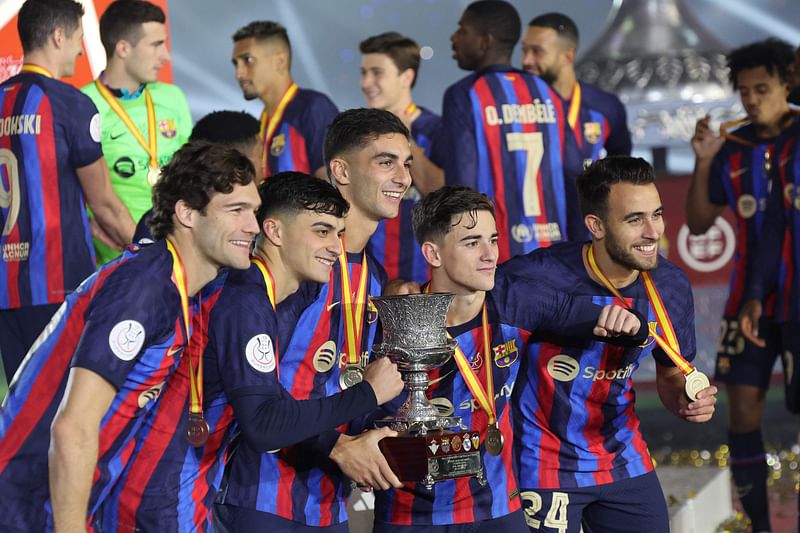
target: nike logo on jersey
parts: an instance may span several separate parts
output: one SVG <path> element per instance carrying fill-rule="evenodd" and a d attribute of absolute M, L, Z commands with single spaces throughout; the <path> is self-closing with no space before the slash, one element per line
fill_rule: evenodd
<path fill-rule="evenodd" d="M 126 133 L 123 132 L 116 135 L 110 134 L 109 137 L 110 140 L 116 140 L 121 137 Z"/>
<path fill-rule="evenodd" d="M 743 167 L 735 171 L 730 172 L 730 178 L 736 178 L 738 177 L 749 170 L 749 167 Z"/>
<path fill-rule="evenodd" d="M 337 301 L 330 304 L 326 307 L 326 311 L 329 312 L 336 306 L 341 302 L 339 301 Z"/>

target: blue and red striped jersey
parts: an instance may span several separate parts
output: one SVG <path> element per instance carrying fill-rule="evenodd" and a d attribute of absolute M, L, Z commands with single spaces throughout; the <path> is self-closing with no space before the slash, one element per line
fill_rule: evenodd
<path fill-rule="evenodd" d="M 779 322 L 800 320 L 800 273 L 797 268 L 800 263 L 800 121 L 796 121 L 784 133 L 776 144 L 776 165 L 773 185 L 769 195 L 762 230 L 754 256 L 759 260 L 749 262 L 747 294 L 744 299 L 755 298 L 762 299 L 774 291 L 775 295 L 775 306 L 774 319 Z"/>
<path fill-rule="evenodd" d="M 263 453 L 258 456 L 257 467 L 252 464 L 230 469 L 230 475 L 226 475 L 218 500 L 222 503 L 257 510 L 310 526 L 328 526 L 347 521 L 347 501 L 350 491 L 349 481 L 345 480 L 336 466 L 326 458 L 314 457 L 303 448 L 292 446 L 275 453 Z M 342 353 L 344 349 L 344 321 L 340 270 L 338 262 L 333 268 L 330 281 L 320 287 L 315 300 L 301 314 L 290 340 L 280 351 L 279 371 L 281 385 L 298 400 L 324 398 L 340 392 L 339 375 L 345 364 Z M 378 323 L 374 306 L 366 305 L 361 346 L 363 360 L 367 358 L 375 339 Z M 386 281 L 385 272 L 373 257 L 367 252 L 368 270 L 367 295 L 379 296 Z M 355 291 L 361 278 L 363 254 L 347 253 L 351 289 Z"/>
<path fill-rule="evenodd" d="M 494 65 L 466 77 L 448 88 L 443 99 L 443 133 L 449 141 L 445 166 L 446 184 L 465 185 L 484 193 L 494 201 L 499 241 L 499 261 L 568 239 L 570 230 L 584 232 L 578 214 L 574 178 L 582 168 L 582 161 L 573 136 L 567 125 L 562 99 L 540 78 L 506 65 Z"/>
<path fill-rule="evenodd" d="M 284 171 L 296 171 L 313 174 L 316 169 L 324 166 L 323 148 L 326 129 L 338 113 L 336 106 L 326 95 L 309 89 L 298 89 L 292 100 L 288 103 L 278 124 L 269 146 L 264 147 L 267 155 L 268 171 L 267 176 Z"/>
<path fill-rule="evenodd" d="M 172 280 L 174 260 L 162 241 L 143 248 L 132 246 L 118 259 L 87 279 L 70 295 L 32 347 L 13 380 L 0 411 L 0 496 L 6 504 L 6 511 L 0 517 L 0 524 L 27 531 L 41 531 L 52 528 L 48 486 L 48 454 L 51 424 L 64 392 L 70 367 L 81 367 L 96 373 L 113 385 L 117 393 L 99 428 L 99 453 L 89 505 L 89 517 L 108 495 L 134 451 L 135 439 L 148 413 L 153 410 L 165 382 L 176 368 L 186 341 L 179 293 Z"/>
<path fill-rule="evenodd" d="M 83 193 L 76 170 L 101 159 L 99 115 L 92 101 L 72 86 L 38 73 L 23 72 L 0 84 L 0 216 L 2 259 L 0 263 L 0 309 L 59 303 L 94 271 L 95 263 Z"/>
<path fill-rule="evenodd" d="M 606 155 L 630 155 L 632 148 L 630 133 L 628 129 L 626 111 L 622 103 L 616 96 L 590 84 L 580 82 L 580 99 L 577 119 L 571 127 L 583 160 L 594 161 Z M 569 120 L 574 97 L 564 103 Z"/>
<path fill-rule="evenodd" d="M 481 447 L 481 458 L 487 482 L 483 487 L 475 478 L 462 478 L 437 482 L 430 490 L 418 483 L 405 483 L 403 488 L 376 492 L 376 520 L 399 525 L 441 525 L 470 523 L 502 517 L 520 509 L 516 464 L 512 448 L 514 433 L 510 402 L 525 351 L 533 332 L 554 331 L 565 335 L 590 336 L 601 310 L 590 298 L 571 298 L 566 291 L 558 291 L 544 283 L 501 273 L 496 276 L 494 289 L 487 293 L 486 303 L 490 333 L 488 359 L 484 352 L 482 320 L 480 314 L 468 322 L 447 330 L 456 340 L 482 385 L 486 385 L 486 364 L 491 364 L 498 426 L 504 436 L 505 445 L 500 456 L 493 456 Z M 471 393 L 455 362 L 452 358 L 441 367 L 430 372 L 428 394 L 437 406 L 449 415 L 459 416 L 470 431 L 478 432 L 483 443 L 488 425 L 488 416 Z"/>
<path fill-rule="evenodd" d="M 764 236 L 763 231 L 767 201 L 769 195 L 771 178 L 768 167 L 774 165 L 776 158 L 776 147 L 781 137 L 769 139 L 758 138 L 752 125 L 748 123 L 731 132 L 753 146 L 728 139 L 715 157 L 709 176 L 709 200 L 716 205 L 726 205 L 730 207 L 736 220 L 736 248 L 729 288 L 729 295 L 724 311 L 724 318 L 737 320 L 746 288 L 746 277 L 753 261 L 759 240 Z M 763 294 L 764 315 L 770 317 L 774 315 L 776 291 Z M 796 118 L 793 124 L 797 124 L 800 119 Z M 785 280 L 781 280 L 781 288 Z M 785 261 L 791 260 L 786 256 Z"/>
<path fill-rule="evenodd" d="M 416 281 L 421 284 L 429 279 L 428 265 L 414 236 L 411 220 L 413 209 L 421 198 L 419 191 L 412 185 L 406 193 L 400 204 L 398 217 L 382 220 L 370 239 L 368 249 L 383 266 L 390 280 L 399 279 Z M 411 133 L 415 143 L 422 149 L 430 160 L 439 167 L 443 167 L 444 157 L 441 136 L 441 118 L 424 108 L 420 107 L 421 113 L 411 126 Z"/>
<path fill-rule="evenodd" d="M 654 468 L 639 427 L 639 420 L 634 409 L 635 393 L 631 376 L 643 358 L 652 353 L 658 363 L 667 366 L 674 365 L 650 337 L 639 347 L 629 348 L 607 345 L 586 337 L 537 335 L 525 354 L 513 395 L 515 446 L 518 456 L 520 485 L 524 488 L 569 488 L 595 486 L 641 475 Z M 574 296 L 590 296 L 599 306 L 613 303 L 614 299 L 607 289 L 592 280 L 585 269 L 582 256 L 583 242 L 562 244 L 516 258 L 502 268 L 523 277 L 544 280 Z M 651 275 L 664 303 L 684 357 L 690 361 L 695 357 L 694 310 L 691 290 L 686 274 L 662 257 Z M 657 320 L 639 276 L 636 281 L 619 290 L 628 303 L 652 324 Z"/>

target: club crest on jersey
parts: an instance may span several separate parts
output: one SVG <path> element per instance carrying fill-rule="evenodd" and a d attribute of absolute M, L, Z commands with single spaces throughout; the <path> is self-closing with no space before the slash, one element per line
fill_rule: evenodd
<path fill-rule="evenodd" d="M 512 339 L 508 341 L 492 348 L 494 355 L 494 361 L 496 366 L 502 368 L 508 367 L 518 360 L 518 350 L 516 344 L 516 339 Z"/>
<path fill-rule="evenodd" d="M 285 148 L 286 144 L 286 139 L 285 134 L 282 133 L 275 136 L 272 140 L 270 148 L 270 154 L 275 157 L 280 156 L 283 152 Z"/>
<path fill-rule="evenodd" d="M 136 357 L 143 345 L 145 338 L 145 330 L 142 324 L 134 320 L 123 320 L 115 325 L 111 330 L 109 336 L 109 346 L 113 353 L 120 359 L 124 361 L 130 361 Z"/>
<path fill-rule="evenodd" d="M 377 309 L 374 305 L 371 300 L 368 300 L 367 309 L 367 322 L 370 324 L 374 323 L 378 318 L 378 313 Z"/>
<path fill-rule="evenodd" d="M 276 360 L 272 341 L 269 335 L 265 334 L 258 334 L 251 338 L 248 342 L 245 348 L 245 353 L 246 359 L 252 368 L 261 373 L 268 373 L 274 371 L 276 367 Z"/>
<path fill-rule="evenodd" d="M 602 133 L 601 126 L 600 122 L 584 122 L 583 137 L 591 144 L 596 144 L 600 139 Z"/>
<path fill-rule="evenodd" d="M 159 122 L 159 130 L 162 136 L 166 138 L 174 138 L 177 134 L 177 128 L 175 123 L 173 119 L 164 119 Z"/>
<path fill-rule="evenodd" d="M 658 325 L 656 321 L 648 321 L 648 329 L 650 333 L 644 343 L 639 346 L 641 348 L 645 348 L 653 344 L 655 341 L 653 334 L 657 332 L 657 327 Z"/>

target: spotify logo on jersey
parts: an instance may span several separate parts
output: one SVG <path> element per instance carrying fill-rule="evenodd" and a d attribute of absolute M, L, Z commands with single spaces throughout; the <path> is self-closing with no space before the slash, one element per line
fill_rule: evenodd
<path fill-rule="evenodd" d="M 578 361 L 571 357 L 563 354 L 559 354 L 551 358 L 547 364 L 547 370 L 551 377 L 558 381 L 567 382 L 575 379 L 579 373 L 580 367 Z"/>

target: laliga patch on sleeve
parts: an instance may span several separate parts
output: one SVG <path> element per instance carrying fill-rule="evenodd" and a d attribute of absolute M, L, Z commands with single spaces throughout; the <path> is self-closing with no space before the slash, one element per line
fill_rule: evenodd
<path fill-rule="evenodd" d="M 260 334 L 251 338 L 246 345 L 245 352 L 246 358 L 249 364 L 258 372 L 267 373 L 274 371 L 276 366 L 276 361 L 273 347 L 273 343 L 269 335 L 265 334 Z"/>
<path fill-rule="evenodd" d="M 125 320 L 116 324 L 112 329 L 109 335 L 109 346 L 113 353 L 120 359 L 124 361 L 129 361 L 133 359 L 137 356 L 143 345 L 145 338 L 145 330 L 142 324 L 134 320 Z"/>
<path fill-rule="evenodd" d="M 91 138 L 94 142 L 99 143 L 101 138 L 101 129 L 100 118 L 99 113 L 95 113 L 90 122 L 89 130 Z"/>

